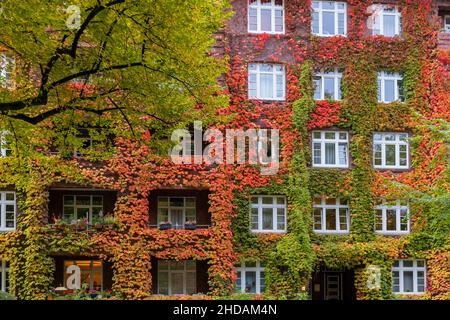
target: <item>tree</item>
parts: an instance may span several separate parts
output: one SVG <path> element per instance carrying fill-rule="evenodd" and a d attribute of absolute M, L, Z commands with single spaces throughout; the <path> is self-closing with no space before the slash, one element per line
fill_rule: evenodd
<path fill-rule="evenodd" d="M 219 0 L 167 0 L 163 1 L 145 0 L 107 0 L 41 1 L 37 0 L 25 1 L 3 0 L 0 22 L 0 45 L 15 62 L 14 87 L 0 88 L 0 125 L 5 129 L 16 131 L 27 129 L 45 128 L 53 132 L 67 131 L 77 126 L 106 127 L 122 132 L 137 125 L 144 125 L 156 131 L 177 125 L 195 117 L 200 118 L 223 103 L 224 97 L 218 95 L 217 78 L 223 71 L 223 64 L 210 54 L 214 43 L 213 33 L 220 29 L 226 17 L 227 1 Z"/>

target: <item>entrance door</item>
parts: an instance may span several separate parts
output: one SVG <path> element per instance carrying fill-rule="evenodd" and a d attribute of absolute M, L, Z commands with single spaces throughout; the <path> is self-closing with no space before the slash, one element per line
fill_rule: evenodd
<path fill-rule="evenodd" d="M 342 300 L 342 274 L 340 273 L 325 273 L 325 295 L 324 299 L 327 300 Z"/>

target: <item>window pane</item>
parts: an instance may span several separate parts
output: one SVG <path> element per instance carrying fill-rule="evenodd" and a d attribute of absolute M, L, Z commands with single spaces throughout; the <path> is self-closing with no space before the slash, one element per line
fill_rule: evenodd
<path fill-rule="evenodd" d="M 312 16 L 312 31 L 314 34 L 318 34 L 319 32 L 319 14 L 318 12 L 314 12 Z"/>
<path fill-rule="evenodd" d="M 266 230 L 272 230 L 273 228 L 273 209 L 271 208 L 263 208 L 263 229 Z"/>
<path fill-rule="evenodd" d="M 347 221 L 347 209 L 342 209 L 344 208 L 340 209 L 339 208 L 339 212 L 340 230 L 343 231 L 348 230 Z"/>
<path fill-rule="evenodd" d="M 275 10 L 275 31 L 278 32 L 282 32 L 283 30 L 283 10 Z"/>
<path fill-rule="evenodd" d="M 321 95 L 321 80 L 320 76 L 319 78 L 315 77 L 313 81 L 314 81 L 314 89 L 315 87 L 314 95 L 314 99 L 316 100 L 320 100 L 322 98 Z"/>
<path fill-rule="evenodd" d="M 406 292 L 413 292 L 413 272 L 411 271 L 404 271 L 403 274 L 403 291 Z"/>
<path fill-rule="evenodd" d="M 344 35 L 345 33 L 345 14 L 343 13 L 338 13 L 338 34 L 340 35 Z"/>
<path fill-rule="evenodd" d="M 270 32 L 271 30 L 272 23 L 271 18 L 271 10 L 263 9 L 261 9 L 261 31 L 265 31 Z"/>
<path fill-rule="evenodd" d="M 334 79 L 332 78 L 324 78 L 324 90 L 325 98 L 328 99 L 335 99 L 334 92 L 335 91 L 334 86 Z"/>
<path fill-rule="evenodd" d="M 322 13 L 323 23 L 323 34 L 328 35 L 334 35 L 335 33 L 334 17 L 334 13 L 332 12 L 324 12 Z"/>
<path fill-rule="evenodd" d="M 73 205 L 74 203 L 74 197 L 72 196 L 64 196 L 64 205 Z"/>
<path fill-rule="evenodd" d="M 347 143 L 339 143 L 338 147 L 339 149 L 339 164 L 344 165 L 348 164 L 347 163 Z"/>
<path fill-rule="evenodd" d="M 395 16 L 393 15 L 384 15 L 383 20 L 384 35 L 387 36 L 395 36 Z"/>
<path fill-rule="evenodd" d="M 13 193 L 11 193 L 7 192 L 5 198 L 6 196 L 6 201 L 14 201 L 15 199 L 15 194 Z"/>
<path fill-rule="evenodd" d="M 256 272 L 252 271 L 246 271 L 245 274 L 245 292 L 250 293 L 256 293 Z"/>
<path fill-rule="evenodd" d="M 76 196 L 76 205 L 90 205 L 90 196 Z"/>
<path fill-rule="evenodd" d="M 170 206 L 173 207 L 183 207 L 184 205 L 184 198 L 178 197 L 171 197 L 170 200 Z"/>
<path fill-rule="evenodd" d="M 321 162 L 321 144 L 319 143 L 314 143 L 313 146 L 313 152 L 314 160 L 314 164 L 320 164 Z"/>
<path fill-rule="evenodd" d="M 413 267 L 413 261 L 411 260 L 403 260 L 403 267 Z"/>
<path fill-rule="evenodd" d="M 386 212 L 386 220 L 387 218 L 386 225 L 386 229 L 389 231 L 394 231 L 397 229 L 396 226 L 396 210 L 394 209 L 387 209 Z"/>
<path fill-rule="evenodd" d="M 271 197 L 262 197 L 262 203 L 265 204 L 273 204 L 274 202 L 273 198 Z"/>
<path fill-rule="evenodd" d="M 184 273 L 171 273 L 171 282 L 170 280 L 171 294 L 173 295 L 180 294 L 184 294 L 183 289 L 184 277 Z"/>
<path fill-rule="evenodd" d="M 387 145 L 385 146 L 386 160 L 386 165 L 390 166 L 394 166 L 396 163 L 395 145 Z"/>
<path fill-rule="evenodd" d="M 385 80 L 384 84 L 385 84 L 384 92 L 385 94 L 385 102 L 391 102 L 395 100 L 395 81 L 393 80 Z"/>
<path fill-rule="evenodd" d="M 251 229 L 256 230 L 258 229 L 258 209 L 256 208 L 252 208 L 251 211 Z"/>
<path fill-rule="evenodd" d="M 273 75 L 271 74 L 261 74 L 260 77 L 260 90 L 261 98 L 273 98 Z"/>
<path fill-rule="evenodd" d="M 326 9 L 328 10 L 335 9 L 335 3 L 331 1 L 322 1 L 322 9 Z"/>
<path fill-rule="evenodd" d="M 322 227 L 322 209 L 318 208 L 314 208 L 313 212 L 314 224 L 314 229 L 316 230 L 320 230 Z"/>
<path fill-rule="evenodd" d="M 249 8 L 249 30 L 252 31 L 257 31 L 257 9 L 253 8 Z"/>
<path fill-rule="evenodd" d="M 333 165 L 336 164 L 336 145 L 333 143 L 325 143 L 325 164 L 329 164 Z"/>
<path fill-rule="evenodd" d="M 326 209 L 326 230 L 336 230 L 336 210 L 334 209 Z"/>
<path fill-rule="evenodd" d="M 284 230 L 285 228 L 285 210 L 282 208 L 278 208 L 277 211 L 277 229 L 280 230 Z"/>

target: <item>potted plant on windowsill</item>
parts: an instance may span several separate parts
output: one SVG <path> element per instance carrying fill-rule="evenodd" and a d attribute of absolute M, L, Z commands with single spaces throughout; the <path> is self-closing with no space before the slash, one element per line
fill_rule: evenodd
<path fill-rule="evenodd" d="M 95 230 L 102 230 L 104 227 L 104 218 L 99 216 L 100 217 L 93 217 L 92 220 L 92 225 Z"/>
<path fill-rule="evenodd" d="M 196 220 L 189 220 L 191 221 L 186 221 L 184 227 L 187 230 L 196 230 L 197 226 Z"/>
<path fill-rule="evenodd" d="M 103 217 L 103 223 L 104 227 L 111 229 L 115 226 L 117 221 L 115 217 L 112 215 L 108 214 Z"/>
<path fill-rule="evenodd" d="M 83 218 L 85 219 L 81 219 L 75 220 L 73 224 L 76 231 L 83 231 L 87 230 L 88 225 L 89 223 L 87 218 Z"/>
<path fill-rule="evenodd" d="M 162 230 L 167 230 L 172 228 L 172 222 L 170 221 L 164 221 L 159 224 L 159 229 Z"/>

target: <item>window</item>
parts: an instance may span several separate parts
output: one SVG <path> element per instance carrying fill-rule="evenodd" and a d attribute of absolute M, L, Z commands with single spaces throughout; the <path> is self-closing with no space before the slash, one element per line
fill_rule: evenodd
<path fill-rule="evenodd" d="M 16 226 L 16 205 L 15 192 L 2 191 L 0 194 L 0 231 L 11 231 L 15 230 Z"/>
<path fill-rule="evenodd" d="M 4 260 L 0 260 L 0 291 L 7 292 L 9 291 L 9 266 L 8 262 Z"/>
<path fill-rule="evenodd" d="M 67 272 L 67 268 L 72 265 L 76 265 L 80 268 L 81 274 L 81 289 L 87 289 L 99 291 L 103 290 L 103 271 L 102 262 L 99 260 L 65 260 L 64 263 L 64 283 L 67 287 L 67 281 L 71 274 Z"/>
<path fill-rule="evenodd" d="M 189 221 L 191 222 L 196 220 L 196 201 L 195 197 L 158 197 L 158 224 L 170 222 L 173 228 L 184 228 L 185 223 Z"/>
<path fill-rule="evenodd" d="M 450 33 L 450 15 L 446 15 L 445 17 L 444 15 L 444 31 Z"/>
<path fill-rule="evenodd" d="M 251 196 L 250 222 L 251 226 L 250 227 L 251 231 L 256 232 L 286 232 L 286 198 L 283 196 Z"/>
<path fill-rule="evenodd" d="M 409 219 L 409 207 L 405 204 L 404 204 L 399 200 L 394 203 L 389 204 L 385 203 L 381 205 L 376 206 L 375 211 L 375 229 L 377 233 L 386 234 L 404 234 L 409 233 L 410 228 Z"/>
<path fill-rule="evenodd" d="M 275 64 L 266 64 L 256 63 L 249 65 L 248 85 L 249 89 L 249 99 L 275 100 L 285 100 L 285 69 L 283 65 Z"/>
<path fill-rule="evenodd" d="M 373 159 L 375 168 L 397 169 L 405 169 L 409 168 L 409 158 L 408 134 L 404 133 L 375 133 L 373 137 Z"/>
<path fill-rule="evenodd" d="M 378 101 L 381 102 L 387 103 L 395 101 L 404 101 L 403 84 L 403 77 L 399 73 L 379 72 L 378 75 Z"/>
<path fill-rule="evenodd" d="M 103 196 L 99 195 L 63 195 L 63 220 L 73 224 L 76 220 L 87 219 L 90 224 L 93 220 L 97 219 L 103 216 Z"/>
<path fill-rule="evenodd" d="M 191 295 L 197 293 L 196 276 L 196 261 L 191 261 L 158 260 L 158 294 L 167 295 Z"/>
<path fill-rule="evenodd" d="M 325 1 L 313 1 L 312 4 L 313 8 L 312 17 L 312 33 L 319 36 L 323 36 L 346 35 L 347 31 L 347 20 L 346 11 L 347 7 L 345 2 Z"/>
<path fill-rule="evenodd" d="M 369 21 L 372 26 L 372 35 L 382 35 L 388 37 L 392 37 L 400 35 L 402 31 L 401 20 L 401 14 L 396 7 L 385 5 L 377 4 L 372 6 L 372 15 Z"/>
<path fill-rule="evenodd" d="M 420 294 L 425 292 L 426 282 L 426 269 L 425 260 L 395 260 L 393 266 L 392 270 L 393 284 L 393 293 L 400 294 Z"/>
<path fill-rule="evenodd" d="M 9 156 L 12 154 L 12 150 L 10 144 L 8 131 L 0 131 L 0 157 L 4 157 Z"/>
<path fill-rule="evenodd" d="M 341 100 L 342 96 L 341 89 L 342 73 L 336 68 L 334 69 L 330 69 L 322 70 L 314 75 L 313 79 L 315 88 L 314 95 L 314 100 L 323 100 L 328 99 L 337 100 Z"/>
<path fill-rule="evenodd" d="M 251 293 L 260 294 L 265 291 L 265 269 L 263 264 L 258 261 L 256 262 L 242 262 L 237 268 L 237 277 L 236 284 L 235 288 L 237 293 Z"/>
<path fill-rule="evenodd" d="M 0 53 L 0 87 L 7 88 L 11 88 L 13 85 L 13 81 L 14 67 L 15 63 L 14 59 L 10 57 L 4 53 Z"/>
<path fill-rule="evenodd" d="M 264 33 L 279 34 L 284 33 L 284 15 L 283 0 L 249 0 L 248 17 L 248 31 L 252 33 Z"/>
<path fill-rule="evenodd" d="M 323 197 L 319 198 L 314 198 L 313 211 L 314 231 L 318 233 L 349 233 L 349 209 L 347 200 L 338 198 L 328 198 Z"/>
<path fill-rule="evenodd" d="M 341 167 L 343 168 L 348 167 L 348 133 L 341 131 L 313 131 L 312 133 L 313 141 L 312 139 L 313 153 L 313 167 Z"/>

